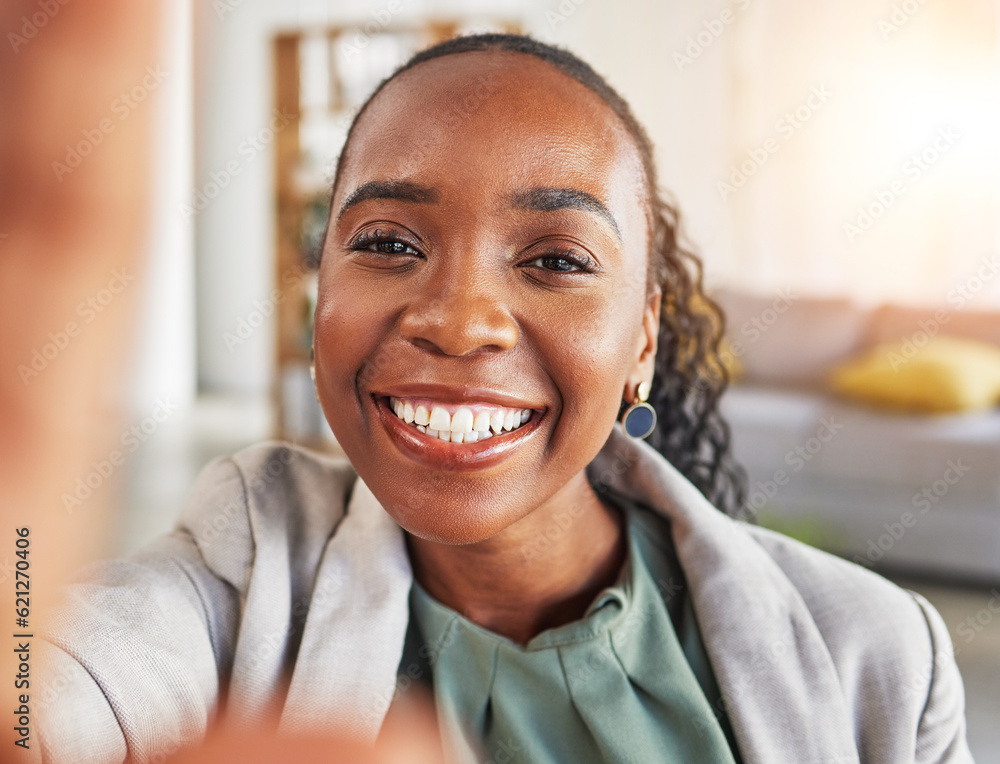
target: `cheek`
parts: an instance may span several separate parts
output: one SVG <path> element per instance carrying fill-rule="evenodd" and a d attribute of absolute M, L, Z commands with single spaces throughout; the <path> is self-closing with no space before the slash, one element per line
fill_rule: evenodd
<path fill-rule="evenodd" d="M 598 309 L 581 314 L 572 321 L 557 327 L 551 336 L 550 368 L 562 396 L 564 422 L 573 437 L 585 438 L 594 434 L 606 434 L 615 421 L 631 361 L 631 351 L 635 344 L 633 311 L 607 304 Z"/>
<path fill-rule="evenodd" d="M 384 314 L 388 309 L 384 299 L 377 299 L 353 287 L 349 280 L 338 278 L 337 274 L 321 274 L 315 318 L 314 345 L 317 389 L 333 431 L 337 434 L 336 419 L 357 409 L 357 390 L 363 374 L 371 374 L 378 363 L 385 363 L 387 359 L 376 352 Z"/>

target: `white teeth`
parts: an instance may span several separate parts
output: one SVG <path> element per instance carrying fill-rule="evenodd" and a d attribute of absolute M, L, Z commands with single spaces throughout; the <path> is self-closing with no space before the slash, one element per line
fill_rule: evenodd
<path fill-rule="evenodd" d="M 466 407 L 460 407 L 452 417 L 450 429 L 452 433 L 462 434 L 473 431 L 473 425 L 474 421 L 472 411 Z"/>
<path fill-rule="evenodd" d="M 474 415 L 472 409 L 466 406 L 460 406 L 452 416 L 444 406 L 433 405 L 429 413 L 425 404 L 420 404 L 415 407 L 411 402 L 390 397 L 389 405 L 396 416 L 428 436 L 456 443 L 474 443 L 517 428 L 530 419 L 532 409 L 514 409 L 483 411 Z"/>
<path fill-rule="evenodd" d="M 450 416 L 447 410 L 439 406 L 434 406 L 431 411 L 428 426 L 433 429 L 440 431 L 450 431 Z"/>
<path fill-rule="evenodd" d="M 429 424 L 429 413 L 427 409 L 423 404 L 419 404 L 415 409 L 414 418 L 414 422 L 418 425 L 423 425 L 425 426 Z"/>
<path fill-rule="evenodd" d="M 490 426 L 494 433 L 498 433 L 503 429 L 504 417 L 503 413 L 499 411 L 494 411 L 490 418 Z"/>
<path fill-rule="evenodd" d="M 441 431 L 434 429 L 429 428 L 426 430 L 426 434 L 433 438 L 435 437 L 442 440 L 447 441 L 451 441 L 451 435 L 450 431 Z"/>

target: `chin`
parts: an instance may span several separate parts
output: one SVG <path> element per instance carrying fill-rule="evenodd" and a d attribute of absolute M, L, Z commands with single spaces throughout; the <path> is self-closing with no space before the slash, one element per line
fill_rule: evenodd
<path fill-rule="evenodd" d="M 408 533 L 423 540 L 453 546 L 474 544 L 488 539 L 506 529 L 521 518 L 509 516 L 509 507 L 499 511 L 476 509 L 472 503 L 466 504 L 461 511 L 442 511 L 439 504 L 430 503 L 419 506 L 390 506 L 383 502 L 383 507 L 396 523 Z M 427 511 L 429 506 L 438 506 L 435 511 Z"/>

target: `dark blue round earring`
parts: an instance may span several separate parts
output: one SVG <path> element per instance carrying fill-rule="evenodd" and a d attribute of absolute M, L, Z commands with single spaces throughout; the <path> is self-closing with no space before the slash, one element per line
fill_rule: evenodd
<path fill-rule="evenodd" d="M 656 425 L 656 411 L 647 401 L 651 387 L 651 382 L 645 381 L 638 385 L 636 394 L 637 400 L 624 412 L 621 421 L 625 434 L 634 439 L 644 439 L 652 432 Z"/>

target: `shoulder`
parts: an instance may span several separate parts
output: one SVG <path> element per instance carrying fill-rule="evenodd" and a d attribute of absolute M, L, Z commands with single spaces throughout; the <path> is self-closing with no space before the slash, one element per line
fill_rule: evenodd
<path fill-rule="evenodd" d="M 347 458 L 330 456 L 284 442 L 268 441 L 249 446 L 229 456 L 218 457 L 203 468 L 179 517 L 175 532 L 189 537 L 207 568 L 240 591 L 246 591 L 252 569 L 282 564 L 281 559 L 291 560 L 294 571 L 302 577 L 308 577 L 310 568 L 318 564 L 322 549 L 342 518 L 357 474 Z"/>
<path fill-rule="evenodd" d="M 841 672 L 842 682 L 864 681 L 862 676 L 855 676 L 856 671 L 885 668 L 906 674 L 914 671 L 934 653 L 933 633 L 927 617 L 930 607 L 923 598 L 900 587 L 868 569 L 775 532 L 755 526 L 744 526 L 750 535 L 779 567 L 808 608 Z M 912 686 L 915 677 L 907 675 L 906 680 Z"/>
<path fill-rule="evenodd" d="M 894 737 L 894 745 L 916 744 L 917 761 L 965 761 L 964 693 L 947 627 L 933 606 L 922 596 L 902 588 L 870 570 L 767 529 L 739 523 L 781 569 L 807 607 L 824 640 L 837 671 L 845 697 L 851 699 L 862 749 L 883 748 Z M 880 719 L 886 726 L 872 724 L 872 719 Z M 878 738 L 869 732 L 877 727 L 880 731 Z M 891 728 L 891 737 L 881 734 Z"/>
<path fill-rule="evenodd" d="M 287 521 L 305 520 L 306 516 L 320 513 L 328 517 L 342 513 L 356 476 L 355 470 L 346 458 L 326 455 L 291 444 L 277 441 L 266 441 L 245 448 L 229 456 L 218 457 L 203 468 L 196 481 L 180 519 L 180 524 L 198 535 L 212 536 L 241 525 L 248 533 L 247 516 L 257 513 L 268 515 L 278 513 Z"/>
<path fill-rule="evenodd" d="M 306 492 L 317 489 L 327 489 L 333 486 L 349 486 L 357 474 L 346 457 L 327 455 L 289 443 L 278 441 L 263 441 L 249 446 L 228 456 L 218 457 L 203 468 L 196 483 L 195 494 L 220 488 L 241 488 L 245 491 L 262 493 L 290 489 Z"/>
<path fill-rule="evenodd" d="M 904 623 L 910 627 L 924 626 L 923 610 L 914 595 L 872 571 L 849 561 L 810 546 L 784 535 L 761 527 L 738 523 L 781 569 L 802 597 L 820 626 L 829 622 L 831 626 L 847 622 L 856 625 L 870 618 L 873 622 L 866 631 L 878 630 L 880 625 L 890 619 L 896 624 Z"/>

